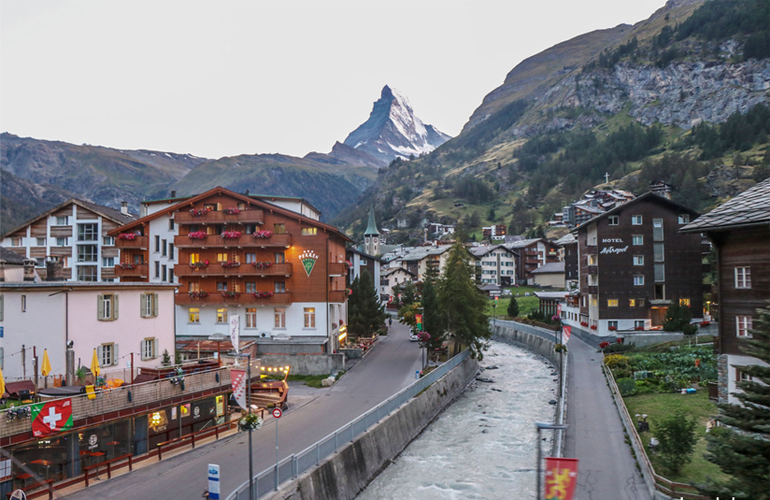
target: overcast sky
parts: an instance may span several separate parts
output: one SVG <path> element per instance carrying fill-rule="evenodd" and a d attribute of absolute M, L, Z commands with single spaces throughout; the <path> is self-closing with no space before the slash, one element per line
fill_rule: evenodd
<path fill-rule="evenodd" d="M 508 72 L 524 59 L 558 43 L 590 31 L 643 20 L 664 4 L 666 0 L 534 0 L 286 1 L 67 1 L 0 0 L 0 130 L 23 136 L 128 149 L 155 149 L 215 158 L 229 155 L 277 152 L 301 156 L 310 151 L 327 152 L 367 118 L 385 83 L 407 96 L 417 116 L 446 133 L 456 135 L 486 94 L 501 84 Z"/>

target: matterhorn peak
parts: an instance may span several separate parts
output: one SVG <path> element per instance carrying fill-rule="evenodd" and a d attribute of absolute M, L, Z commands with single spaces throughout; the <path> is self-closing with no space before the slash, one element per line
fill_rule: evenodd
<path fill-rule="evenodd" d="M 344 144 L 367 153 L 382 162 L 383 166 L 388 164 L 397 157 L 407 158 L 428 153 L 448 140 L 451 137 L 439 131 L 430 125 L 426 125 L 415 115 L 407 97 L 386 84 L 382 89 L 380 99 L 375 102 L 368 120 L 351 133 L 345 140 Z"/>

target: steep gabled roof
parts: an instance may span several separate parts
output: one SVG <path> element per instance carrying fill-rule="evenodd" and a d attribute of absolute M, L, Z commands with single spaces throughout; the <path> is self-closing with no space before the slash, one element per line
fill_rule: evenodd
<path fill-rule="evenodd" d="M 547 263 L 530 272 L 533 274 L 544 274 L 565 273 L 565 263 L 562 261 L 558 262 L 553 262 Z"/>
<path fill-rule="evenodd" d="M 770 224 L 770 177 L 702 216 L 681 228 L 680 232 L 704 232 L 764 224 Z"/>
<path fill-rule="evenodd" d="M 25 258 L 17 253 L 0 246 L 0 261 L 4 261 L 8 264 L 17 265 L 23 265 Z"/>
<path fill-rule="evenodd" d="M 78 199 L 72 198 L 27 221 L 15 228 L 3 234 L 0 238 L 4 238 L 18 231 L 23 228 L 36 222 L 71 204 L 73 204 L 94 212 L 118 224 L 123 225 L 132 221 L 136 220 L 136 216 L 131 214 L 125 215 L 119 210 Z"/>
<path fill-rule="evenodd" d="M 651 192 L 648 192 L 624 203 L 619 205 L 579 225 L 572 229 L 572 232 L 576 232 L 581 229 L 601 219 L 617 213 L 645 200 L 653 200 L 680 212 L 696 216 L 700 215 L 698 212 L 661 196 Z"/>
<path fill-rule="evenodd" d="M 518 254 L 518 253 L 502 244 L 500 245 L 493 245 L 472 247 L 468 250 L 474 257 L 479 258 L 484 256 L 493 251 L 500 249 L 514 255 Z"/>

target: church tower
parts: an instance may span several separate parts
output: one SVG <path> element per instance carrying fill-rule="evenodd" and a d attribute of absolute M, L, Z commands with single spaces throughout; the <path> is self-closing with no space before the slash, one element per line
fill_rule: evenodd
<path fill-rule="evenodd" d="M 364 252 L 375 257 L 380 254 L 380 234 L 377 228 L 374 214 L 373 207 L 370 207 L 368 223 L 367 227 L 364 233 Z"/>

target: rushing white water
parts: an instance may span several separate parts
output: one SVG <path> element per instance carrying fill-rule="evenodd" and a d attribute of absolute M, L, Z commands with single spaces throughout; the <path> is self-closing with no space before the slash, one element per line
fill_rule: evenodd
<path fill-rule="evenodd" d="M 551 367 L 542 359 L 520 348 L 494 341 L 479 366 L 500 368 L 484 370 L 479 377 L 492 379 L 494 383 L 476 382 L 474 389 L 469 389 L 433 423 L 384 471 L 358 496 L 356 500 L 381 500 L 404 499 L 434 500 L 535 498 L 536 421 L 553 422 L 554 406 L 548 402 L 555 398 L 556 378 Z M 550 455 L 550 440 L 542 442 L 543 456 Z"/>

